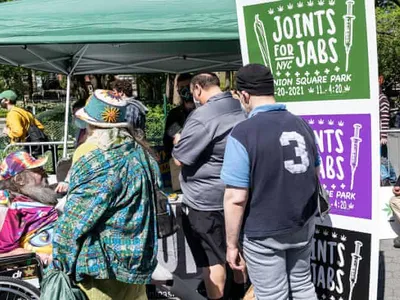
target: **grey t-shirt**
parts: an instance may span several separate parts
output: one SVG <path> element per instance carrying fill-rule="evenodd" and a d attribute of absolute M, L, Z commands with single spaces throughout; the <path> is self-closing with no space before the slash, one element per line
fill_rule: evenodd
<path fill-rule="evenodd" d="M 217 95 L 213 97 L 205 104 L 194 111 L 187 120 L 184 126 L 179 143 L 175 147 L 173 151 L 173 156 L 183 164 L 180 177 L 181 187 L 184 195 L 183 202 L 190 207 L 199 210 L 206 211 L 223 210 L 224 184 L 220 178 L 227 138 L 234 126 L 241 121 L 245 120 L 245 116 L 240 106 L 240 102 L 232 97 L 230 92 L 225 92 Z"/>

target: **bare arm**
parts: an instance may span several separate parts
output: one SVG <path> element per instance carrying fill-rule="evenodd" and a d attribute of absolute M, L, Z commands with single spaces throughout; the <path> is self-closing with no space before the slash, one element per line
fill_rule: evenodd
<path fill-rule="evenodd" d="M 178 167 L 179 165 L 179 167 L 183 165 L 182 163 L 173 157 L 174 162 Z"/>
<path fill-rule="evenodd" d="M 18 248 L 14 249 L 8 252 L 2 253 L 0 253 L 0 257 L 14 256 L 28 253 L 32 253 L 32 251 L 29 251 L 23 248 Z"/>
<path fill-rule="evenodd" d="M 179 133 L 175 135 L 174 138 L 173 144 L 174 146 L 179 143 L 180 139 L 181 139 L 181 135 Z M 183 164 L 172 155 L 174 162 L 177 166 L 181 167 Z"/>
<path fill-rule="evenodd" d="M 227 242 L 227 248 L 238 248 L 238 242 L 243 220 L 243 218 L 248 199 L 248 189 L 243 188 L 227 187 L 225 191 L 224 202 L 224 209 L 226 230 Z"/>

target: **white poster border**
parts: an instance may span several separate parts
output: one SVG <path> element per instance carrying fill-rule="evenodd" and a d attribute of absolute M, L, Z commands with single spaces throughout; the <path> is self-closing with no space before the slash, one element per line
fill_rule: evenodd
<path fill-rule="evenodd" d="M 371 258 L 370 262 L 371 268 L 369 300 L 376 300 L 377 296 L 378 282 L 379 252 L 379 195 L 380 181 L 379 177 L 380 171 L 379 159 L 380 155 L 379 112 L 379 95 L 378 76 L 377 53 L 376 33 L 375 10 L 374 1 L 365 0 L 367 30 L 369 70 L 370 80 L 370 99 L 350 100 L 291 102 L 286 103 L 290 111 L 299 115 L 348 114 L 346 115 L 369 114 L 371 117 L 371 147 L 372 163 L 371 167 L 372 185 L 372 198 L 371 200 L 372 216 L 371 220 L 336 215 L 332 215 L 329 221 L 324 222 L 322 225 L 326 225 L 331 221 L 331 226 L 349 230 L 363 232 L 371 234 Z M 244 24 L 244 6 L 266 3 L 279 2 L 284 0 L 236 0 L 239 26 L 240 41 L 242 54 L 243 64 L 249 63 L 249 59 L 246 32 Z"/>

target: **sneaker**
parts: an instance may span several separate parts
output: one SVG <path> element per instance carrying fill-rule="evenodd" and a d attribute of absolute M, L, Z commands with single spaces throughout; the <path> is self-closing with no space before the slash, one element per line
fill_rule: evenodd
<path fill-rule="evenodd" d="M 394 244 L 394 248 L 400 248 L 400 236 L 399 236 L 395 238 L 393 242 Z"/>

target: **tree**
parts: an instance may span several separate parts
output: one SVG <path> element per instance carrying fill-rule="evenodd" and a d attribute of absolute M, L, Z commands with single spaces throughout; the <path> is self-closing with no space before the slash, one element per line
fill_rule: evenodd
<path fill-rule="evenodd" d="M 392 6 L 396 6 L 400 7 L 400 0 L 375 0 L 375 3 L 376 7 L 383 7 Z"/>
<path fill-rule="evenodd" d="M 376 9 L 377 31 L 378 54 L 379 68 L 380 74 L 384 76 L 386 82 L 395 81 L 400 82 L 400 25 L 400 6 L 392 6 L 383 8 L 379 7 Z"/>
<path fill-rule="evenodd" d="M 28 85 L 24 85 L 24 79 L 27 79 L 28 74 L 27 69 L 20 67 L 16 67 L 5 65 L 0 65 L 0 90 L 11 89 L 15 91 L 22 99 L 26 91 L 28 91 Z"/>

